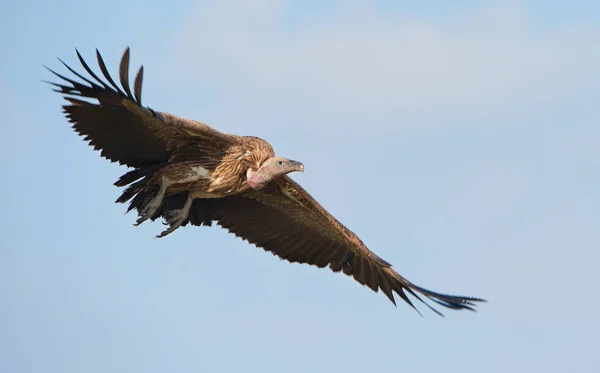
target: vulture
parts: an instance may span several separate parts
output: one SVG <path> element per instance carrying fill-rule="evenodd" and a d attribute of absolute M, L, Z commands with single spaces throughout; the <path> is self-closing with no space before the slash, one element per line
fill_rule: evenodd
<path fill-rule="evenodd" d="M 203 123 L 183 118 L 142 105 L 143 66 L 138 70 L 131 88 L 129 81 L 129 46 L 121 57 L 119 74 L 120 86 L 112 78 L 100 53 L 96 50 L 97 63 L 105 80 L 101 79 L 75 50 L 80 63 L 89 76 L 81 74 L 59 59 L 62 64 L 81 81 L 75 80 L 47 69 L 63 81 L 59 83 L 46 81 L 69 103 L 61 107 L 73 129 L 107 160 L 130 167 L 114 184 L 125 188 L 116 203 L 129 203 L 127 211 L 136 210 L 138 215 L 135 225 L 161 218 L 168 228 L 156 237 L 164 237 L 184 225 L 209 226 L 215 223 L 244 240 L 292 263 L 304 263 L 322 268 L 327 266 L 334 272 L 342 272 L 375 292 L 382 291 L 395 306 L 394 292 L 420 314 L 408 296 L 412 296 L 441 316 L 441 312 L 423 299 L 450 309 L 474 311 L 478 302 L 486 302 L 481 298 L 442 294 L 415 285 L 396 272 L 389 263 L 368 249 L 358 236 L 337 220 L 287 174 L 305 171 L 301 162 L 276 155 L 269 142 L 257 137 L 225 134 Z"/>

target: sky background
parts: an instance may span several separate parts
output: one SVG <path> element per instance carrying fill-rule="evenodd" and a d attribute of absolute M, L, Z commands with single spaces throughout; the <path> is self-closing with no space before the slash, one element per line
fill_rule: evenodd
<path fill-rule="evenodd" d="M 293 372 L 324 371 L 599 372 L 600 297 L 600 1 L 221 1 L 104 1 L 8 1 L 0 4 L 0 101 L 2 105 L 0 148 L 2 211 L 0 222 L 0 372 L 207 372 L 230 371 Z M 61 112 L 62 99 L 40 80 L 53 78 L 41 65 L 65 72 L 56 56 L 80 70 L 73 48 L 77 47 L 94 68 L 94 48 L 99 48 L 114 75 L 125 46 L 131 46 L 132 70 L 145 65 L 144 101 L 149 107 L 205 122 L 224 132 L 259 136 L 272 143 L 278 154 L 304 162 L 307 172 L 294 176 L 318 201 L 409 280 L 433 290 L 487 298 L 478 313 L 446 311 L 443 319 L 422 307 L 423 318 L 401 302 L 396 309 L 387 299 L 345 276 L 313 267 L 284 262 L 218 228 L 186 227 L 161 240 L 153 237 L 164 228 L 159 222 L 134 227 L 135 216 L 114 202 L 121 190 L 111 184 L 126 170 L 101 158 L 72 131 Z"/>

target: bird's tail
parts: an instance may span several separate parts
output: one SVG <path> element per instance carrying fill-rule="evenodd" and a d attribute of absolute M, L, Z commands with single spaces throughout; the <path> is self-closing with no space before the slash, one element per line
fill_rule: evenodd
<path fill-rule="evenodd" d="M 168 164 L 166 163 L 137 168 L 121 176 L 113 185 L 123 187 L 127 187 L 115 202 L 118 203 L 126 203 L 130 201 L 126 212 L 137 210 L 139 216 L 144 211 L 146 206 L 155 198 L 159 190 L 159 186 L 152 183 L 153 176 Z M 210 226 L 212 222 L 213 210 L 211 199 L 203 200 L 199 199 L 193 202 L 196 207 L 190 215 L 188 220 L 181 225 L 184 226 L 190 223 L 198 226 L 203 225 Z M 164 197 L 161 207 L 149 219 L 154 222 L 156 219 L 170 215 L 173 211 L 181 209 L 184 205 L 188 196 L 188 192 L 182 192 L 173 195 L 169 195 Z"/>
<path fill-rule="evenodd" d="M 127 187 L 115 202 L 118 203 L 125 203 L 130 200 L 131 200 L 127 210 L 128 212 L 135 209 L 139 212 L 143 210 L 143 209 L 155 196 L 159 187 L 153 188 L 149 183 L 152 177 L 167 164 L 163 163 L 159 164 L 137 168 L 122 175 L 114 184 L 115 186 L 122 187 L 128 186 Z"/>
<path fill-rule="evenodd" d="M 120 177 L 113 185 L 121 187 L 132 183 L 137 180 L 143 177 L 153 176 L 157 171 L 166 166 L 166 163 L 161 163 L 153 165 L 137 168 L 133 170 L 128 172 Z"/>

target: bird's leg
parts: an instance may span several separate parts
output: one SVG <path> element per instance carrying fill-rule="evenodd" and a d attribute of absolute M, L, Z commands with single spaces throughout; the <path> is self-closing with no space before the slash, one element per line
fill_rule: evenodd
<path fill-rule="evenodd" d="M 158 210 L 162 204 L 165 195 L 169 184 L 163 176 L 160 183 L 160 188 L 157 194 L 142 210 L 139 215 L 139 217 L 134 225 L 137 226 L 153 216 Z"/>
<path fill-rule="evenodd" d="M 170 224 L 170 227 L 156 236 L 159 238 L 163 237 L 171 233 L 182 225 L 188 217 L 194 198 L 191 193 L 188 193 L 187 199 L 184 205 L 181 209 L 169 211 L 165 217 L 166 223 Z"/>

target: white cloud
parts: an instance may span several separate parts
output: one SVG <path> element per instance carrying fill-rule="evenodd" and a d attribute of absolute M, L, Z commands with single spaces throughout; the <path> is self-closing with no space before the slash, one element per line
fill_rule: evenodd
<path fill-rule="evenodd" d="M 535 29 L 532 21 L 522 8 L 507 3 L 462 14 L 451 22 L 443 23 L 425 19 L 405 18 L 402 14 L 384 15 L 365 4 L 347 3 L 318 18 L 310 19 L 292 28 L 282 27 L 286 9 L 283 1 L 264 2 L 259 8 L 243 0 L 235 3 L 203 4 L 190 9 L 188 18 L 177 32 L 167 66 L 176 73 L 164 79 L 178 79 L 186 85 L 200 87 L 210 86 L 241 111 L 268 112 L 279 109 L 295 115 L 308 111 L 321 118 L 349 119 L 338 126 L 358 125 L 367 119 L 372 126 L 374 122 L 415 123 L 474 121 L 508 113 L 528 105 L 541 106 L 574 94 L 586 84 L 600 84 L 600 29 L 566 25 L 554 27 L 543 32 Z"/>

